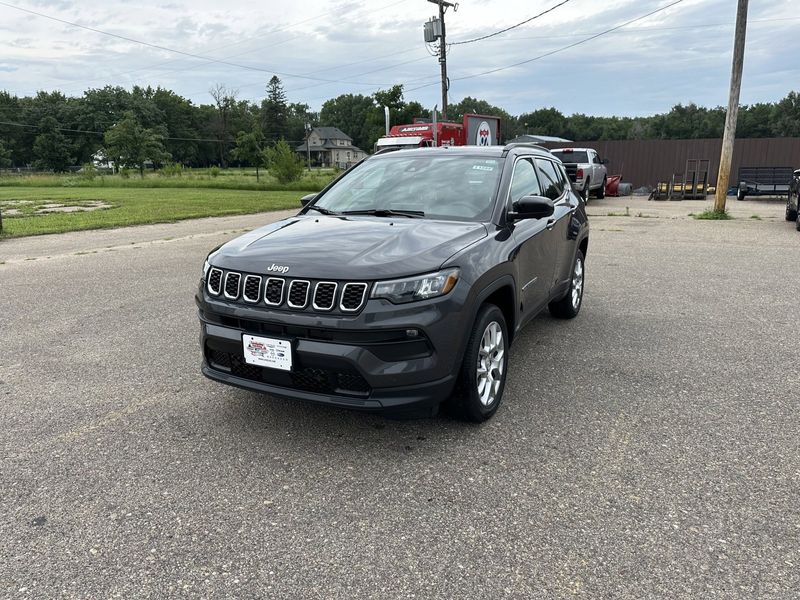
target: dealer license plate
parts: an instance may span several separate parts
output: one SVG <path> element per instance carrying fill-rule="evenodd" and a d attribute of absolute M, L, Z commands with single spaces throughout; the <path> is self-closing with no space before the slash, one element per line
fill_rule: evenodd
<path fill-rule="evenodd" d="M 261 337 L 243 334 L 243 349 L 245 362 L 252 365 L 286 371 L 292 371 L 292 349 L 291 342 L 287 340 Z"/>

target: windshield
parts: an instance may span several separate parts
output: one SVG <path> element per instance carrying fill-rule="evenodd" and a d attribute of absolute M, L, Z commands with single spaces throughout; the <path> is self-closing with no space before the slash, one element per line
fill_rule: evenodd
<path fill-rule="evenodd" d="M 502 165 L 501 159 L 461 155 L 447 156 L 404 156 L 398 155 L 367 161 L 356 168 L 325 193 L 314 205 L 338 213 L 357 211 L 414 211 L 424 218 L 466 221 L 490 221 Z"/>
<path fill-rule="evenodd" d="M 564 163 L 574 163 L 585 164 L 590 162 L 586 151 L 573 151 L 553 150 L 552 154 L 558 158 Z"/>

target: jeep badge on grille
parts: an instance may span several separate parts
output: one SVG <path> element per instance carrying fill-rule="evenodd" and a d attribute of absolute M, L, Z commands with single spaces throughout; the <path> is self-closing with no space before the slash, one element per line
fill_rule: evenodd
<path fill-rule="evenodd" d="M 267 271 L 272 272 L 278 272 L 284 274 L 288 272 L 289 268 L 288 266 L 282 266 L 276 265 L 273 263 L 267 270 Z"/>

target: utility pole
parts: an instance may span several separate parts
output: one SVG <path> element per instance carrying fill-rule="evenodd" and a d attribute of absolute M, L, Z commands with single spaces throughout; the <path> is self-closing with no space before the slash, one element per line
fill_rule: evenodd
<path fill-rule="evenodd" d="M 731 79 L 728 105 L 715 196 L 714 211 L 724 213 L 726 206 L 727 193 L 730 180 L 730 173 L 737 122 L 744 56 L 748 7 L 748 0 L 738 0 Z"/>
<path fill-rule="evenodd" d="M 427 0 L 430 2 L 438 5 L 439 9 L 438 27 L 434 26 L 434 39 L 439 38 L 439 58 L 441 75 L 442 111 L 441 109 L 442 120 L 446 120 L 446 116 L 448 105 L 448 99 L 449 81 L 447 75 L 447 70 L 446 53 L 447 53 L 446 40 L 445 13 L 448 7 L 457 10 L 458 4 L 445 1 L 446 0 Z M 430 38 L 426 28 L 426 42 L 434 41 Z"/>
<path fill-rule="evenodd" d="M 306 137 L 305 139 L 307 148 L 307 166 L 309 173 L 311 170 L 311 163 L 310 140 L 310 136 L 312 132 L 312 127 L 310 123 L 305 123 Z"/>

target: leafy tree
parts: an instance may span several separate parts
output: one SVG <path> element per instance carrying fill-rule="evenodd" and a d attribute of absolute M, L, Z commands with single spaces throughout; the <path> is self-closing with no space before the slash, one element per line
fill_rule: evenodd
<path fill-rule="evenodd" d="M 462 122 L 465 114 L 481 114 L 496 115 L 500 116 L 501 124 L 501 135 L 504 139 L 509 140 L 525 132 L 518 127 L 517 119 L 501 108 L 493 105 L 486 101 L 467 96 L 458 103 L 450 105 L 447 112 L 447 121 Z"/>
<path fill-rule="evenodd" d="M 72 146 L 68 138 L 59 131 L 58 122 L 52 117 L 44 117 L 39 124 L 40 133 L 34 140 L 33 151 L 35 158 L 35 167 L 42 169 L 50 169 L 56 172 L 66 171 L 68 166 L 75 162 L 71 152 Z"/>
<path fill-rule="evenodd" d="M 370 123 L 370 117 L 377 111 L 373 98 L 369 96 L 345 94 L 324 102 L 320 115 L 320 125 L 336 127 L 350 136 L 353 140 L 354 145 L 366 150 L 371 148 L 370 140 L 374 133 L 374 122 Z"/>
<path fill-rule="evenodd" d="M 272 147 L 264 150 L 264 157 L 272 175 L 281 183 L 287 183 L 299 180 L 303 171 L 303 164 L 295 152 L 285 140 L 280 140 Z"/>
<path fill-rule="evenodd" d="M 771 134 L 782 137 L 800 137 L 800 93 L 793 91 L 775 105 L 774 119 Z"/>
<path fill-rule="evenodd" d="M 264 164 L 264 156 L 262 147 L 264 139 L 263 135 L 259 129 L 255 129 L 249 133 L 242 131 L 238 133 L 236 140 L 236 147 L 233 152 L 234 158 L 243 163 L 254 166 L 256 169 L 257 181 L 259 181 L 259 168 Z"/>
<path fill-rule="evenodd" d="M 289 109 L 287 103 L 286 96 L 281 81 L 277 76 L 273 76 L 266 87 L 267 97 L 262 101 L 261 112 L 262 128 L 266 139 L 272 140 L 285 139 L 288 133 L 289 121 Z"/>
<path fill-rule="evenodd" d="M 144 178 L 144 167 L 147 160 L 156 163 L 169 159 L 169 155 L 166 151 L 163 144 L 163 135 L 155 130 L 142 127 L 135 115 L 131 112 L 126 112 L 124 118 L 104 134 L 107 155 L 115 160 L 116 164 L 128 168 L 138 168 L 141 177 Z"/>
<path fill-rule="evenodd" d="M 9 168 L 12 164 L 11 155 L 11 151 L 6 148 L 3 140 L 0 140 L 0 168 Z"/>
<path fill-rule="evenodd" d="M 301 103 L 289 103 L 288 108 L 287 140 L 291 143 L 298 142 L 304 139 L 306 134 L 306 125 L 310 125 L 311 129 L 319 125 L 319 114 L 311 111 L 309 105 Z"/>

